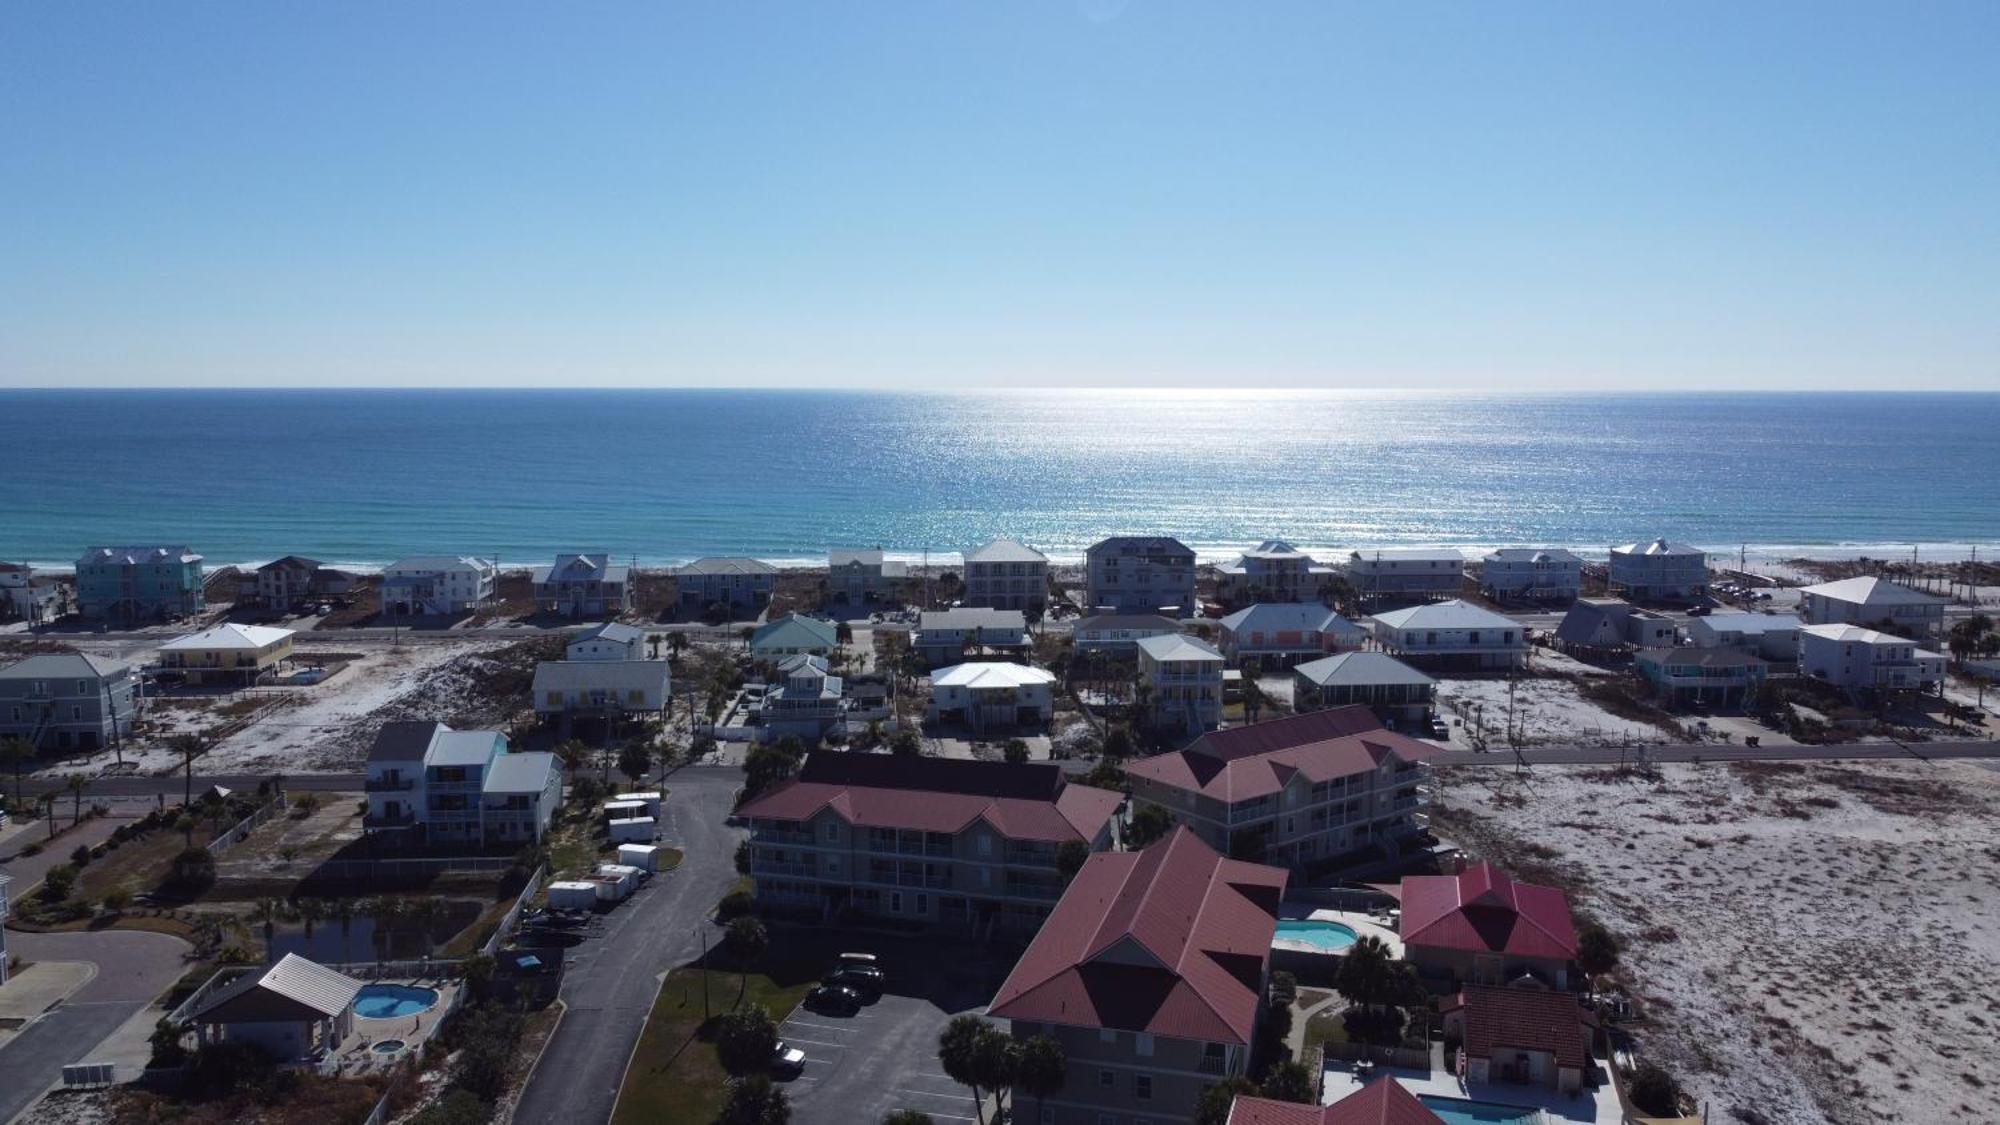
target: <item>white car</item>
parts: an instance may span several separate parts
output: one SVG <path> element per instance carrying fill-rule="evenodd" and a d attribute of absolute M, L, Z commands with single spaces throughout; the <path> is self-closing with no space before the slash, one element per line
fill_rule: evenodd
<path fill-rule="evenodd" d="M 806 1061 L 806 1054 L 801 1050 L 781 1040 L 776 1043 L 773 1051 L 771 1064 L 774 1070 L 796 1071 L 802 1069 Z"/>

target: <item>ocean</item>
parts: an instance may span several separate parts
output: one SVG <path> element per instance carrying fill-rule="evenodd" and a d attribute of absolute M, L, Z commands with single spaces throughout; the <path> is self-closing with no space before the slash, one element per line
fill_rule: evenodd
<path fill-rule="evenodd" d="M 2000 394 L 1484 394 L 1448 392 L 1042 391 L 947 394 L 794 391 L 0 390 L 1 558 L 65 566 L 90 544 L 188 543 L 216 566 L 300 554 L 336 564 L 373 568 L 409 553 L 475 553 L 524 567 L 567 549 L 603 549 L 656 566 L 709 554 L 746 554 L 782 563 L 822 562 L 828 545 L 885 547 L 895 557 L 943 559 L 998 534 L 1017 536 L 1063 562 L 1110 533 L 1172 533 L 1211 560 L 1268 537 L 1327 553 L 1365 545 L 1553 545 L 1589 550 L 1659 535 L 1759 557 L 1854 555 L 1953 557 L 2000 539 L 1995 460 Z"/>

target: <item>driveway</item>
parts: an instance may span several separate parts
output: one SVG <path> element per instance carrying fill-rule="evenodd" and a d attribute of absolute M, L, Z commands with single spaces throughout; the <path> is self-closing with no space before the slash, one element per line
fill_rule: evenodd
<path fill-rule="evenodd" d="M 710 909 L 735 880 L 733 852 L 743 833 L 725 823 L 742 776 L 736 769 L 690 767 L 672 774 L 666 783 L 671 793 L 663 808 L 661 842 L 681 849 L 685 856 L 678 870 L 652 878 L 647 888 L 603 919 L 602 929 L 568 952 L 569 963 L 560 995 L 568 1008 L 521 1096 L 513 1118 L 525 1122 L 560 1121 L 603 1122 L 609 1119 L 629 1058 L 646 1021 L 666 970 L 697 958 L 701 948 L 696 933 Z"/>
<path fill-rule="evenodd" d="M 11 1121 L 60 1079 L 62 1066 L 90 1060 L 91 1052 L 126 1021 L 167 990 L 185 970 L 185 955 L 192 948 L 179 938 L 145 931 L 107 931 L 74 933 L 10 933 L 9 950 L 27 961 L 77 961 L 96 964 L 96 976 L 52 1012 L 31 1024 L 0 1049 L 0 1122 Z"/>
<path fill-rule="evenodd" d="M 130 815 L 109 815 L 84 821 L 70 829 L 69 801 L 62 801 L 56 821 L 58 833 L 53 840 L 49 839 L 45 822 L 30 822 L 24 830 L 9 837 L 0 854 L 0 872 L 11 876 L 14 882 L 10 890 L 16 898 L 24 896 L 54 867 L 68 863 L 70 854 L 79 846 L 94 846 L 107 840 L 117 828 L 131 823 L 137 818 Z M 21 855 L 21 850 L 31 844 L 40 845 L 41 850 L 36 855 Z"/>

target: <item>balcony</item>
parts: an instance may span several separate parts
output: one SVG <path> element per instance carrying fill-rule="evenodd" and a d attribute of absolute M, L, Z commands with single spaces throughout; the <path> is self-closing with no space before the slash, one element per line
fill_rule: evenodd
<path fill-rule="evenodd" d="M 370 813 L 364 816 L 364 828 L 381 828 L 410 826 L 416 823 L 415 817 L 412 812 L 405 810 L 392 813 Z"/>
<path fill-rule="evenodd" d="M 948 875 L 923 875 L 915 873 L 889 872 L 872 869 L 867 872 L 864 882 L 886 886 L 928 889 L 949 889 L 952 884 Z"/>
<path fill-rule="evenodd" d="M 1004 893 L 1009 897 L 1033 899 L 1043 901 L 1053 901 L 1060 898 L 1065 888 L 1063 884 L 1019 882 L 1011 881 L 1005 884 Z"/>
<path fill-rule="evenodd" d="M 785 877 L 808 878 L 816 877 L 817 873 L 812 864 L 775 861 L 771 860 L 754 860 L 752 864 L 752 875 L 765 875 Z"/>
<path fill-rule="evenodd" d="M 755 843 L 762 844 L 800 846 L 816 846 L 816 841 L 810 832 L 789 831 L 757 828 L 753 827 L 752 833 Z"/>
<path fill-rule="evenodd" d="M 416 781 L 412 778 L 368 778 L 364 784 L 364 791 L 369 792 L 399 792 L 413 790 Z"/>

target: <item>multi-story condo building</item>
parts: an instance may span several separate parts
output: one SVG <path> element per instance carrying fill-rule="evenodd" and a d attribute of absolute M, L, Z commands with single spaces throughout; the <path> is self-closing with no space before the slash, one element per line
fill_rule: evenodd
<path fill-rule="evenodd" d="M 554 754 L 537 752 L 510 753 L 506 736 L 498 731 L 455 731 L 442 723 L 398 720 L 383 724 L 367 759 L 365 832 L 411 838 L 427 845 L 501 846 L 540 840 L 551 825 L 562 794 L 561 766 Z"/>
<path fill-rule="evenodd" d="M 1349 581 L 1358 596 L 1368 600 L 1419 600 L 1456 597 L 1463 587 L 1464 556 L 1456 549 L 1392 549 L 1370 548 L 1351 552 L 1345 565 Z"/>
<path fill-rule="evenodd" d="M 1086 553 L 1086 609 L 1091 612 L 1124 614 L 1166 612 L 1185 617 L 1195 612 L 1195 553 L 1175 538 L 1154 536 L 1119 536 L 1105 539 L 1091 546 Z"/>
<path fill-rule="evenodd" d="M 1265 668 L 1288 667 L 1300 661 L 1315 659 L 1334 652 L 1360 648 L 1368 639 L 1368 631 L 1318 602 L 1256 604 L 1231 613 L 1220 620 L 1220 650 L 1235 664 L 1253 660 Z"/>
<path fill-rule="evenodd" d="M 78 653 L 51 653 L 27 657 L 0 670 L 0 737 L 20 737 L 40 750 L 94 750 L 119 743 L 127 735 L 138 712 L 137 679 L 130 665 L 98 656 Z"/>
<path fill-rule="evenodd" d="M 1853 625 L 1827 624 L 1805 626 L 1800 630 L 1799 673 L 1853 691 L 1910 691 L 1931 692 L 1940 690 L 1945 675 L 1946 661 L 1944 654 L 1924 649 L 1910 639 Z"/>
<path fill-rule="evenodd" d="M 1773 661 L 1789 662 L 1796 659 L 1802 622 L 1793 614 L 1739 612 L 1719 613 L 1688 618 L 1685 629 L 1687 639 L 1698 647 L 1739 649 Z"/>
<path fill-rule="evenodd" d="M 631 569 L 627 564 L 612 562 L 608 552 L 558 553 L 551 566 L 535 568 L 532 574 L 533 597 L 538 611 L 579 618 L 585 617 L 615 616 L 632 611 L 634 592 Z"/>
<path fill-rule="evenodd" d="M 1235 562 L 1217 568 L 1218 592 L 1225 603 L 1233 605 L 1254 602 L 1303 602 L 1320 600 L 1322 587 L 1335 576 L 1334 568 L 1322 565 L 1284 540 L 1265 540 L 1255 548 L 1244 552 Z"/>
<path fill-rule="evenodd" d="M 1608 571 L 1609 591 L 1640 600 L 1689 601 L 1705 596 L 1710 585 L 1706 552 L 1690 545 L 1658 538 L 1649 542 L 1639 542 L 1611 548 Z"/>
<path fill-rule="evenodd" d="M 1207 1087 L 1245 1073 L 1265 1007 L 1271 944 L 1288 875 L 1281 869 L 1225 858 L 1183 827 L 1143 850 L 1091 856 L 996 993 L 988 1012 L 1018 1037 L 1051 1036 L 1069 1061 L 1064 1083 L 1042 1098 L 1015 1090 L 1014 1105 L 1039 1105 L 1040 1121 L 1052 1125 L 1146 1122 L 1152 1125 L 1190 1122 Z"/>
<path fill-rule="evenodd" d="M 1018 656 L 1025 649 L 1027 621 L 1020 610 L 964 607 L 958 609 L 922 612 L 912 636 L 912 648 L 933 665 L 956 662 L 972 651 Z"/>
<path fill-rule="evenodd" d="M 1180 631 L 1178 623 L 1166 617 L 1154 614 L 1102 614 L 1079 619 L 1072 627 L 1073 650 L 1080 657 L 1085 654 L 1098 652 L 1127 657 L 1134 653 L 1136 642 L 1146 637 L 1172 634 Z"/>
<path fill-rule="evenodd" d="M 714 604 L 723 607 L 729 616 L 754 615 L 767 605 L 775 589 L 778 569 L 757 559 L 745 557 L 705 557 L 675 569 L 677 605 L 685 616 L 701 616 Z"/>
<path fill-rule="evenodd" d="M 474 611 L 496 595 L 498 573 L 496 564 L 475 556 L 411 556 L 399 560 L 384 570 L 381 596 L 383 611 L 397 617 L 433 615 L 452 615 Z"/>
<path fill-rule="evenodd" d="M 1559 548 L 1500 548 L 1486 554 L 1482 559 L 1479 587 L 1486 596 L 1498 600 L 1545 602 L 1569 602 L 1579 597 L 1584 563 L 1581 558 L 1568 550 Z"/>
<path fill-rule="evenodd" d="M 1160 807 L 1218 851 L 1302 869 L 1373 844 L 1393 847 L 1425 824 L 1419 812 L 1429 801 L 1421 787 L 1429 777 L 1422 762 L 1439 748 L 1388 730 L 1365 706 L 1351 706 L 1313 712 L 1207 734 L 1182 750 L 1129 763 L 1125 771 L 1135 801 Z"/>
<path fill-rule="evenodd" d="M 1367 706 L 1385 722 L 1397 727 L 1410 727 L 1426 721 L 1433 713 L 1436 680 L 1382 652 L 1359 651 L 1342 653 L 1297 665 L 1294 669 L 1294 706 L 1299 711 L 1356 705 Z"/>
<path fill-rule="evenodd" d="M 900 587 L 908 578 L 907 563 L 885 559 L 882 549 L 831 548 L 829 552 L 828 599 L 833 604 L 855 607 L 898 600 Z"/>
<path fill-rule="evenodd" d="M 638 661 L 646 658 L 646 633 L 642 628 L 617 622 L 608 622 L 587 629 L 574 636 L 565 647 L 565 660 L 569 662 L 612 661 Z"/>
<path fill-rule="evenodd" d="M 1215 647 L 1195 637 L 1177 633 L 1144 638 L 1136 643 L 1139 682 L 1148 688 L 1148 710 L 1141 718 L 1151 729 L 1194 734 L 1217 727 L 1221 718 L 1227 660 Z"/>
<path fill-rule="evenodd" d="M 1524 627 L 1511 619 L 1457 599 L 1377 613 L 1370 618 L 1377 643 L 1382 649 L 1419 665 L 1484 669 L 1516 668 L 1525 663 L 1529 648 Z"/>
<path fill-rule="evenodd" d="M 1570 966 L 1578 952 L 1578 938 L 1565 895 L 1557 888 L 1517 882 L 1490 863 L 1479 862 L 1451 875 L 1406 876 L 1401 880 L 1399 932 L 1407 959 L 1426 975 L 1460 984 L 1501 985 L 1529 974 L 1555 988 L 1568 988 Z"/>
<path fill-rule="evenodd" d="M 30 566 L 23 564 L 0 563 L 0 618 L 11 617 L 35 625 L 51 624 L 75 610 L 70 586 L 51 576 L 36 576 Z"/>
<path fill-rule="evenodd" d="M 1858 577 L 1839 581 L 1807 586 L 1801 591 L 1804 622 L 1815 625 L 1849 624 L 1892 629 L 1920 638 L 1933 637 L 1943 632 L 1944 610 L 1949 600 L 1875 577 Z"/>
<path fill-rule="evenodd" d="M 185 546 L 149 546 L 91 547 L 75 562 L 78 612 L 87 619 L 130 623 L 175 619 L 199 614 L 206 609 L 203 558 Z"/>
<path fill-rule="evenodd" d="M 1001 538 L 964 552 L 964 605 L 1022 611 L 1038 617 L 1045 606 L 1049 589 L 1048 559 L 1043 553 L 1016 540 Z"/>
<path fill-rule="evenodd" d="M 931 695 L 927 710 L 927 721 L 964 726 L 976 734 L 1009 730 L 1028 731 L 1045 726 L 1052 714 L 1055 676 L 1043 669 L 1006 661 L 972 661 L 935 670 L 931 676 Z"/>
<path fill-rule="evenodd" d="M 737 812 L 750 823 L 754 891 L 760 906 L 836 919 L 854 916 L 942 924 L 983 934 L 1035 931 L 1061 896 L 1066 882 L 1057 865 L 1057 850 L 1067 841 L 1081 841 L 1097 852 L 1113 846 L 1118 794 L 1070 783 L 1059 766 L 820 751 L 808 755 L 798 774 L 745 803 Z"/>
<path fill-rule="evenodd" d="M 180 672 L 189 683 L 222 681 L 250 685 L 292 659 L 294 634 L 292 630 L 273 627 L 224 623 L 196 633 L 176 638 L 160 646 L 161 665 L 166 669 Z"/>
<path fill-rule="evenodd" d="M 841 721 L 844 698 L 842 677 L 831 675 L 828 663 L 822 656 L 802 654 L 785 657 L 777 666 L 778 681 L 767 689 L 759 707 L 761 722 L 760 739 L 769 741 L 788 736 L 800 737 L 807 745 L 815 744 Z"/>

